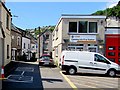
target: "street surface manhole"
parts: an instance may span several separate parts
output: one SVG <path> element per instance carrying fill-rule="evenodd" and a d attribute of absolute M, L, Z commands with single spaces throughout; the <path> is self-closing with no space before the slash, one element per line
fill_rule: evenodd
<path fill-rule="evenodd" d="M 34 68 L 28 67 L 19 67 L 14 71 L 25 71 L 30 72 L 34 72 Z"/>
<path fill-rule="evenodd" d="M 8 81 L 14 82 L 18 82 L 31 83 L 33 82 L 33 77 L 32 76 L 28 76 L 18 75 L 9 75 L 7 78 Z"/>

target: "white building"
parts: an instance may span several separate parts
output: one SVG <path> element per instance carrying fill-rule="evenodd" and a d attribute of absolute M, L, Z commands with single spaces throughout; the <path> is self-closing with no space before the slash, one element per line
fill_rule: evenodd
<path fill-rule="evenodd" d="M 52 53 L 53 57 L 57 64 L 58 63 L 59 63 L 60 58 L 61 54 L 62 51 L 68 49 L 66 50 L 71 50 L 86 51 L 97 52 L 104 53 L 104 41 L 105 43 L 104 37 L 105 39 L 104 34 L 105 30 L 104 26 L 106 25 L 105 20 L 106 16 L 102 16 L 88 15 L 71 15 L 67 14 L 69 15 L 62 15 L 57 24 L 52 34 L 52 47 L 53 51 Z"/>
<path fill-rule="evenodd" d="M 27 60 L 30 60 L 31 54 L 30 46 L 31 48 L 30 44 L 31 45 L 30 43 L 30 39 L 27 37 L 22 37 L 22 56 L 23 54 L 27 55 Z"/>

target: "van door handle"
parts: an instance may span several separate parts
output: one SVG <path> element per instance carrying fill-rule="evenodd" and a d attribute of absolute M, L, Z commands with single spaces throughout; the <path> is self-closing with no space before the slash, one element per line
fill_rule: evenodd
<path fill-rule="evenodd" d="M 93 63 L 96 64 L 98 63 Z"/>
<path fill-rule="evenodd" d="M 90 62 L 90 64 L 93 64 L 93 62 Z"/>

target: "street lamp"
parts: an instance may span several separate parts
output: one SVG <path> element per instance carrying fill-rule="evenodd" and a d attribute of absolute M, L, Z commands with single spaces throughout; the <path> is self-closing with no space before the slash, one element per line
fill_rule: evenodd
<path fill-rule="evenodd" d="M 38 45 L 39 43 L 39 59 L 40 57 L 40 27 L 38 27 L 39 31 L 39 38 L 38 41 L 39 39 Z"/>

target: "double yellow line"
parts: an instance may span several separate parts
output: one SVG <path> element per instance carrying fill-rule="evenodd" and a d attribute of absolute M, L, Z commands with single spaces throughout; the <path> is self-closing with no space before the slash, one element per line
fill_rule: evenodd
<path fill-rule="evenodd" d="M 63 71 L 60 71 L 61 74 L 64 78 L 69 84 L 73 89 L 74 90 L 78 90 L 78 88 L 70 81 L 71 80 L 66 77 L 68 76 L 66 76 L 61 72 Z"/>

